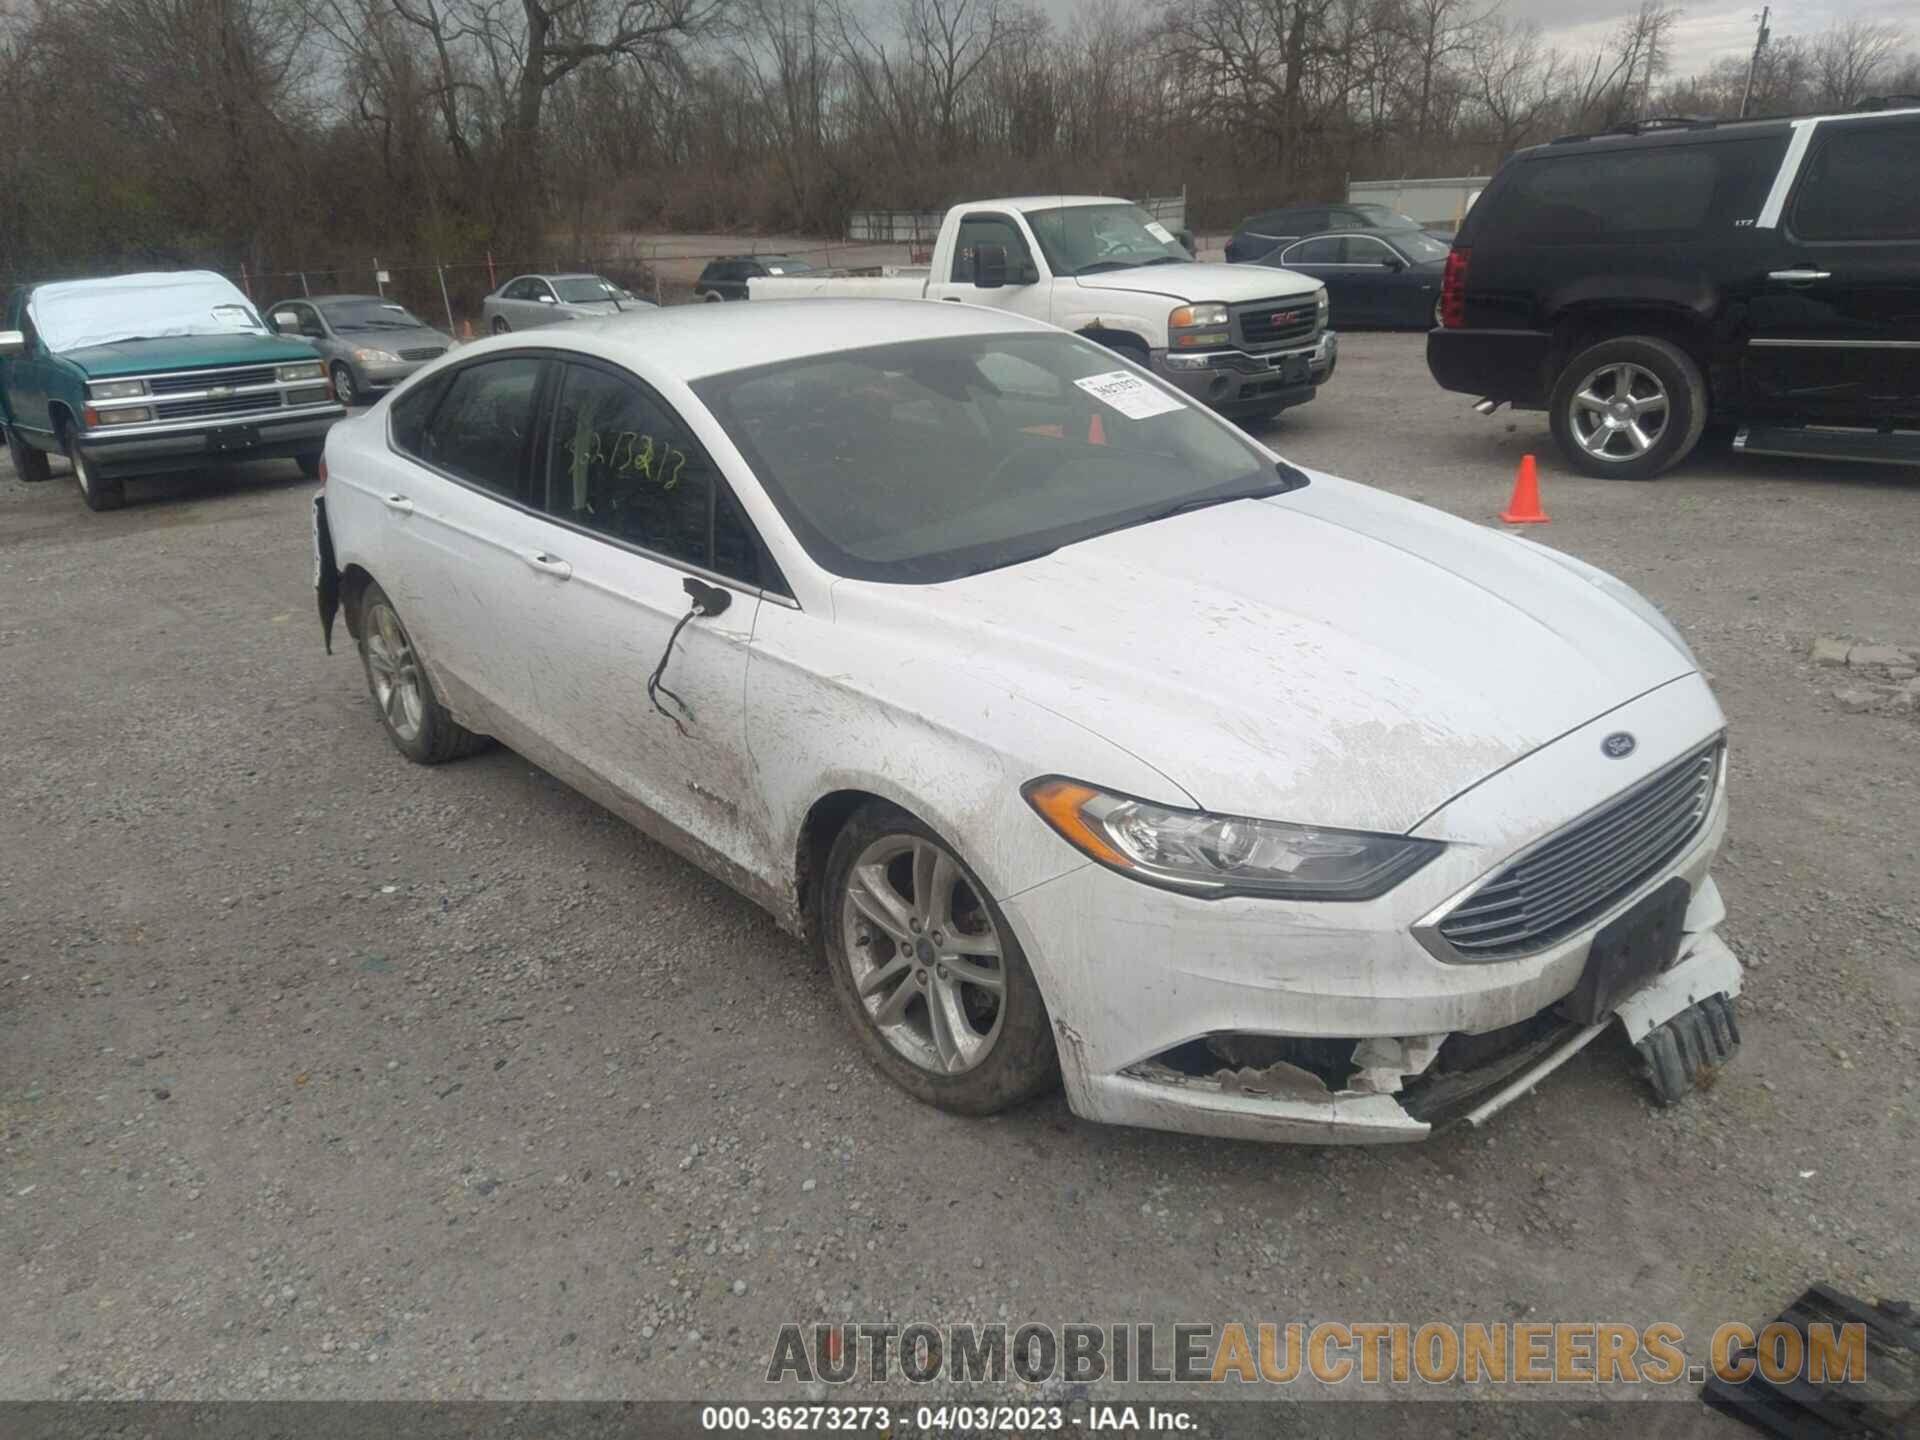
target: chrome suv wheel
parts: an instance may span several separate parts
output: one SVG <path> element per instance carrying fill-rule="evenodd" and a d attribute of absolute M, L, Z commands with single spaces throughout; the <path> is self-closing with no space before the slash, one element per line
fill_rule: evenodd
<path fill-rule="evenodd" d="M 1549 403 L 1551 425 L 1560 449 L 1573 467 L 1591 476 L 1622 479 L 1651 479 L 1678 463 L 1695 448 L 1707 417 L 1708 397 L 1700 368 L 1683 348 L 1666 338 L 1651 336 L 1627 336 L 1594 344 L 1574 354 L 1562 368 Z"/>

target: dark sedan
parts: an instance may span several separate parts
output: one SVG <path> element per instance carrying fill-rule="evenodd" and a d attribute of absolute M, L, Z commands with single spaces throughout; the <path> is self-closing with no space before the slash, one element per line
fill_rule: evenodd
<path fill-rule="evenodd" d="M 1367 327 L 1428 329 L 1439 323 L 1437 311 L 1448 246 L 1445 242 L 1417 231 L 1335 233 L 1310 237 L 1280 248 L 1256 263 L 1299 273 L 1323 281 L 1329 295 L 1330 324 L 1340 330 Z"/>

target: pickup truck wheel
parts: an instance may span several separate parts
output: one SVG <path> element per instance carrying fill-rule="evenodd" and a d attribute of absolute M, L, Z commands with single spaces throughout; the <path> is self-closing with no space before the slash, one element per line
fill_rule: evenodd
<path fill-rule="evenodd" d="M 503 335 L 509 333 L 511 327 L 504 317 L 496 316 L 492 322 L 492 333 L 496 335 Z"/>
<path fill-rule="evenodd" d="M 361 599 L 358 645 L 370 691 L 383 726 L 396 749 L 417 764 L 438 764 L 476 752 L 487 744 L 487 738 L 462 728 L 437 700 L 423 663 L 389 598 L 377 583 L 369 583 Z"/>
<path fill-rule="evenodd" d="M 120 478 L 108 479 L 100 475 L 95 461 L 87 452 L 85 445 L 69 426 L 63 432 L 63 448 L 71 466 L 77 487 L 88 507 L 97 512 L 119 509 L 125 502 L 124 483 Z"/>
<path fill-rule="evenodd" d="M 6 432 L 8 453 L 17 478 L 24 483 L 35 483 L 47 481 L 51 474 L 49 459 L 45 453 L 29 445 L 20 438 L 13 427 L 9 426 Z"/>
<path fill-rule="evenodd" d="M 1594 345 L 1573 356 L 1559 375 L 1550 404 L 1551 429 L 1562 452 L 1578 471 L 1602 478 L 1640 480 L 1653 479 L 1679 463 L 1695 448 L 1707 418 L 1707 392 L 1699 367 L 1682 349 L 1666 340 L 1649 336 L 1628 336 Z"/>
<path fill-rule="evenodd" d="M 943 840 L 905 811 L 877 800 L 856 811 L 835 839 L 816 896 L 814 927 L 838 997 L 871 1060 L 898 1085 L 924 1103 L 957 1113 L 979 1115 L 1000 1111 L 1048 1090 L 1058 1082 L 1058 1064 L 1044 1001 L 1012 930 L 980 881 Z"/>

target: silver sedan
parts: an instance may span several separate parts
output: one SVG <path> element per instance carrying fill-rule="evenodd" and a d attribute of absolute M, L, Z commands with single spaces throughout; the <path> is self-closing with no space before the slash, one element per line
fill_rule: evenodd
<path fill-rule="evenodd" d="M 656 308 L 650 302 L 641 300 L 597 274 L 523 275 L 510 280 L 482 301 L 483 323 L 493 335 L 571 320 L 597 318 L 625 311 Z"/>

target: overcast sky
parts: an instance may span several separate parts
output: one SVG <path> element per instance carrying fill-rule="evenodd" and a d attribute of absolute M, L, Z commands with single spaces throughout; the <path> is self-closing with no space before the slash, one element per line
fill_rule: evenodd
<path fill-rule="evenodd" d="M 1729 3 L 1725 0 L 1682 1 L 1683 13 L 1673 30 L 1671 78 L 1687 77 L 1726 55 L 1746 56 L 1754 42 L 1760 3 Z M 1863 19 L 1900 23 L 1908 33 L 1909 43 L 1920 43 L 1920 28 L 1913 23 L 1920 13 L 1913 0 L 1789 0 L 1774 6 L 1770 26 L 1776 40 L 1794 34 L 1812 36 L 1836 20 Z M 1591 0 L 1580 7 L 1581 20 L 1569 23 L 1567 0 L 1505 0 L 1508 14 L 1536 21 L 1551 44 L 1564 49 L 1583 50 L 1602 45 L 1622 17 L 1638 10 L 1638 0 Z"/>

